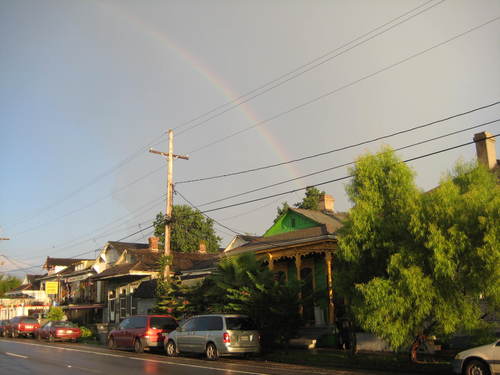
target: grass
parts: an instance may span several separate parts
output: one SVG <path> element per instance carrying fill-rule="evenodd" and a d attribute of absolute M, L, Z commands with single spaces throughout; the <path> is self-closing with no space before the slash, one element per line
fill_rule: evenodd
<path fill-rule="evenodd" d="M 408 354 L 380 353 L 359 353 L 352 357 L 347 353 L 336 350 L 314 349 L 316 350 L 301 350 L 277 351 L 270 353 L 264 354 L 258 359 L 261 360 L 302 365 L 325 368 L 334 368 L 357 369 L 375 370 L 395 372 L 408 372 L 428 374 L 443 374 L 450 373 L 451 369 L 449 360 L 445 359 L 435 359 L 432 363 L 420 364 L 411 363 L 408 358 Z"/>

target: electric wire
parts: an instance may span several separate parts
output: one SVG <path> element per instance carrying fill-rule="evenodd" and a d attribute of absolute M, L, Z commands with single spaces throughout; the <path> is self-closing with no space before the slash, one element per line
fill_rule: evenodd
<path fill-rule="evenodd" d="M 392 69 L 409 61 L 415 58 L 423 55 L 435 49 L 452 42 L 464 36 L 488 25 L 499 20 L 500 16 L 498 16 L 477 26 L 470 28 L 465 31 L 432 46 L 411 55 L 405 58 L 376 71 L 350 82 L 350 83 L 340 86 L 333 90 L 327 92 L 316 97 L 263 120 L 257 122 L 247 127 L 220 138 L 194 149 L 189 152 L 190 155 L 225 141 L 248 131 L 262 125 L 267 124 L 283 116 L 291 113 L 339 92 L 382 73 Z"/>
<path fill-rule="evenodd" d="M 324 185 L 345 180 L 353 177 L 350 175 L 337 178 L 314 184 L 303 187 L 290 190 L 253 199 L 232 204 L 214 208 L 201 211 L 201 213 L 205 213 L 217 211 L 225 209 L 239 206 L 264 200 L 289 194 L 305 190 L 309 187 L 315 187 Z M 422 155 L 401 161 L 405 163 L 417 160 L 436 155 L 441 153 L 446 152 L 469 145 L 475 143 L 475 141 L 465 143 L 450 147 L 433 152 Z M 493 138 L 500 135 L 499 133 L 485 139 Z"/>
<path fill-rule="evenodd" d="M 331 167 L 289 179 L 261 187 L 252 189 L 244 192 L 235 194 L 198 205 L 200 207 L 202 207 L 216 203 L 230 199 L 238 197 L 284 184 L 290 182 L 313 176 L 333 170 L 348 166 L 355 164 L 355 161 L 345 163 L 341 164 Z M 442 135 L 430 138 L 412 144 L 397 148 L 393 151 L 399 151 L 420 145 L 437 140 L 441 139 L 474 129 L 484 126 L 492 124 L 500 121 L 500 117 L 499 119 L 494 120 L 469 127 L 455 131 Z"/>
<path fill-rule="evenodd" d="M 272 168 L 319 157 L 357 147 L 378 141 L 425 128 L 434 125 L 481 110 L 498 105 L 500 101 L 495 101 L 495 102 L 481 106 L 459 113 L 426 123 L 422 124 L 406 129 L 356 143 L 344 146 L 334 149 L 286 161 L 254 168 L 207 177 L 177 181 L 176 185 L 210 180 L 234 176 L 258 171 Z"/>
<path fill-rule="evenodd" d="M 202 115 L 198 116 L 196 120 L 192 120 L 177 127 L 180 128 L 220 109 L 221 109 L 232 103 L 236 103 L 228 108 L 190 126 L 184 130 L 180 131 L 177 135 L 179 136 L 208 122 L 276 88 L 281 86 L 290 81 L 336 58 L 369 41 L 424 13 L 447 0 L 442 0 L 405 19 L 373 35 L 366 39 L 361 40 L 376 31 L 390 24 L 420 8 L 430 3 L 431 1 L 426 2 L 411 10 L 372 30 L 313 60 L 281 76 L 226 103 Z M 341 50 L 342 51 L 332 56 L 329 55 Z M 345 48 L 354 43 L 356 43 L 348 48 Z"/>

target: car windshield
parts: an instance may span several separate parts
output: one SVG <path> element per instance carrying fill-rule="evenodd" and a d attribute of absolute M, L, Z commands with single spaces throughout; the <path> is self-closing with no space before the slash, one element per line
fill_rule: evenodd
<path fill-rule="evenodd" d="M 246 317 L 226 317 L 226 325 L 228 330 L 257 330 L 257 328 L 254 322 L 250 319 Z"/>
<path fill-rule="evenodd" d="M 57 327 L 75 327 L 75 324 L 71 322 L 67 321 L 57 321 L 52 323 L 52 326 Z"/>
<path fill-rule="evenodd" d="M 167 317 L 151 317 L 150 322 L 150 328 L 153 329 L 173 330 L 174 329 L 178 326 L 175 320 L 171 318 Z"/>
<path fill-rule="evenodd" d="M 21 321 L 22 323 L 27 324 L 34 324 L 38 323 L 37 320 L 36 320 L 32 318 L 23 318 Z"/>

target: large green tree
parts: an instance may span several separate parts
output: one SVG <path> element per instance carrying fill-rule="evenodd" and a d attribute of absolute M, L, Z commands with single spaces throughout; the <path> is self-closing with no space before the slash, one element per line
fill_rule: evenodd
<path fill-rule="evenodd" d="M 213 225 L 214 221 L 203 216 L 200 211 L 193 209 L 189 206 L 185 205 L 174 205 L 172 210 L 171 229 L 172 233 L 171 238 L 171 247 L 173 251 L 184 252 L 196 252 L 199 248 L 200 242 L 204 242 L 208 252 L 217 252 L 219 249 L 219 243 L 221 238 L 216 235 Z M 165 215 L 158 213 L 154 222 L 154 235 L 160 238 L 160 242 L 164 244 L 165 224 Z"/>
<path fill-rule="evenodd" d="M 481 166 L 471 165 L 460 165 L 442 181 L 439 187 L 427 193 L 422 192 L 415 186 L 414 173 L 389 149 L 384 149 L 379 154 L 360 157 L 352 171 L 353 178 L 346 191 L 354 205 L 342 231 L 339 243 L 337 286 L 350 301 L 350 306 L 357 321 L 362 327 L 387 340 L 393 348 L 398 349 L 412 344 L 412 359 L 416 360 L 417 345 L 427 335 L 449 334 L 462 329 L 472 329 L 480 325 L 484 307 L 498 308 L 500 300 L 500 225 L 500 190 L 493 175 Z"/>

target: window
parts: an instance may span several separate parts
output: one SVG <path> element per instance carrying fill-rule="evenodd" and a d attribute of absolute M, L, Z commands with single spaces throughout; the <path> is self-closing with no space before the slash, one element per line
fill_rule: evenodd
<path fill-rule="evenodd" d="M 226 325 L 228 330 L 257 330 L 257 328 L 254 322 L 250 319 L 246 317 L 226 317 Z"/>
<path fill-rule="evenodd" d="M 135 316 L 130 318 L 130 328 L 146 328 L 146 317 L 142 316 Z"/>
<path fill-rule="evenodd" d="M 152 329 L 173 330 L 178 327 L 178 325 L 174 319 L 166 317 L 151 317 L 150 320 L 150 328 Z"/>
<path fill-rule="evenodd" d="M 130 319 L 126 318 L 128 319 L 124 319 L 119 325 L 119 329 L 122 330 L 129 328 L 130 328 Z"/>
<path fill-rule="evenodd" d="M 30 318 L 24 318 L 20 321 L 23 323 L 33 324 L 38 323 L 36 319 Z"/>
<path fill-rule="evenodd" d="M 120 309 L 119 314 L 120 312 L 120 317 L 122 318 L 127 316 L 127 299 L 126 290 L 124 289 L 122 289 L 120 293 L 119 299 L 120 303 Z"/>
<path fill-rule="evenodd" d="M 193 331 L 194 329 L 196 318 L 192 319 L 190 319 L 183 324 L 182 329 L 184 331 Z"/>
<path fill-rule="evenodd" d="M 205 319 L 205 331 L 222 331 L 223 324 L 222 323 L 222 317 L 218 316 L 208 316 L 204 318 L 201 319 Z"/>

